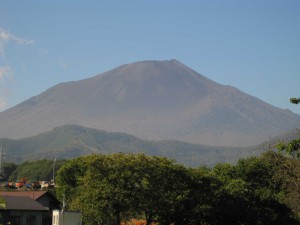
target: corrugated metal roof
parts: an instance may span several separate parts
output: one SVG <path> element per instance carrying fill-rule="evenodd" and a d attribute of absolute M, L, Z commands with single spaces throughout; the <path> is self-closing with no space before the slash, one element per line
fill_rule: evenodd
<path fill-rule="evenodd" d="M 31 198 L 30 197 L 18 196 L 2 196 L 5 202 L 5 209 L 8 210 L 26 210 L 43 211 L 47 211 L 49 210 Z"/>

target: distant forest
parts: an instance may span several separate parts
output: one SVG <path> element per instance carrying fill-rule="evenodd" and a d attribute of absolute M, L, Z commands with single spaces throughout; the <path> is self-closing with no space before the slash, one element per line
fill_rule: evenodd
<path fill-rule="evenodd" d="M 4 163 L 3 166 L 3 178 L 8 181 L 12 181 L 14 182 L 20 180 L 25 180 L 33 182 L 38 181 L 50 181 L 63 164 L 67 162 L 67 160 L 59 160 L 53 161 L 55 160 L 42 159 L 44 160 L 27 161 L 20 164 L 10 163 Z"/>

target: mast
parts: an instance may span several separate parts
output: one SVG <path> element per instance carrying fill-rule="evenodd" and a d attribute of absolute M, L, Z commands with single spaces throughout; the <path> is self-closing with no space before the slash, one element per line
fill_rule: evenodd
<path fill-rule="evenodd" d="M 53 184 L 55 184 L 55 168 L 56 158 L 54 159 L 53 168 Z"/>
<path fill-rule="evenodd" d="M 1 143 L 0 148 L 0 175 L 3 179 L 4 177 L 4 173 L 3 162 L 4 158 L 3 147 Z"/>

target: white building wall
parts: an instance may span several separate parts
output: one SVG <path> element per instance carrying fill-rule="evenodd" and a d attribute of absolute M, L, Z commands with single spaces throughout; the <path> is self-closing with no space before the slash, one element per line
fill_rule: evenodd
<path fill-rule="evenodd" d="M 82 225 L 82 217 L 80 212 L 70 212 L 66 211 L 54 210 L 53 213 L 52 225 Z"/>

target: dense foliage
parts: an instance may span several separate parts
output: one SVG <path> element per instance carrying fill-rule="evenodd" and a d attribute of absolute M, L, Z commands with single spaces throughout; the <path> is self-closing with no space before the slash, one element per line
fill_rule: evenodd
<path fill-rule="evenodd" d="M 54 178 L 53 177 L 53 172 L 56 173 L 59 168 L 67 161 L 65 160 L 59 160 L 55 161 L 51 160 L 43 159 L 44 160 L 30 161 L 24 162 L 19 165 L 13 164 L 15 163 L 10 163 L 4 164 L 4 171 L 6 179 L 13 181 L 24 179 L 31 181 L 49 181 Z"/>
<path fill-rule="evenodd" d="M 298 224 L 300 199 L 299 192 L 299 178 L 300 166 L 299 161 L 273 152 L 269 152 L 259 157 L 253 157 L 240 160 L 236 165 L 224 164 L 219 164 L 211 168 L 187 168 L 166 158 L 150 156 L 142 154 L 129 154 L 93 155 L 85 156 L 68 161 L 58 172 L 57 180 L 59 187 L 56 193 L 60 199 L 66 198 L 68 209 L 83 211 L 83 222 L 87 225 L 104 224 L 120 224 L 120 221 L 132 218 L 145 218 L 148 224 L 155 222 L 162 224 L 249 224 L 253 225 L 258 224 L 270 225 L 283 224 Z"/>
<path fill-rule="evenodd" d="M 8 180 L 12 173 L 17 169 L 18 165 L 14 163 L 8 162 L 4 163 L 3 164 L 2 173 L 3 173 L 2 175 L 5 180 Z"/>
<path fill-rule="evenodd" d="M 300 102 L 300 98 L 298 98 L 292 97 L 294 98 L 290 98 L 290 102 L 294 104 L 298 104 Z"/>
<path fill-rule="evenodd" d="M 295 158 L 299 158 L 300 160 L 300 136 L 298 136 L 298 138 L 292 140 L 286 143 L 287 142 L 281 142 L 277 143 L 276 147 L 281 153 L 285 153 L 287 155 Z"/>

